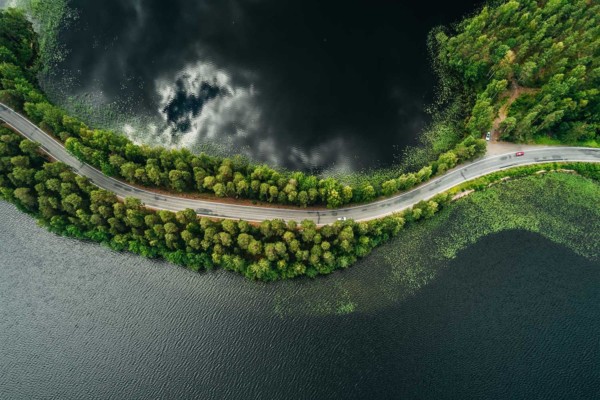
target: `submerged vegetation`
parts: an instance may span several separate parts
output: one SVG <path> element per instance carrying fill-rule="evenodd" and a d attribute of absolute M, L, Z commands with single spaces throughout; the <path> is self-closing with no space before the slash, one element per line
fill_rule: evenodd
<path fill-rule="evenodd" d="M 337 314 L 343 304 L 352 304 L 355 312 L 371 312 L 388 307 L 414 295 L 438 277 L 455 259 L 462 260 L 461 253 L 487 236 L 505 232 L 524 231 L 537 234 L 600 265 L 600 170 L 595 180 L 568 172 L 536 174 L 508 181 L 495 180 L 497 184 L 477 191 L 450 204 L 433 218 L 418 224 L 409 225 L 397 236 L 366 258 L 358 261 L 356 267 L 337 275 L 334 279 L 321 279 L 303 287 L 301 294 L 294 290 L 288 290 L 286 285 L 280 284 L 274 306 L 275 310 L 282 315 L 293 315 L 307 313 L 319 315 Z M 482 264 L 479 268 L 486 269 L 494 265 L 495 260 L 489 258 L 489 264 Z"/>
<path fill-rule="evenodd" d="M 390 270 L 386 287 L 386 295 L 393 299 L 410 295 L 433 279 L 441 268 L 447 265 L 448 260 L 456 258 L 458 253 L 488 235 L 511 230 L 523 230 L 541 235 L 555 243 L 563 245 L 580 255 L 593 261 L 600 262 L 600 208 L 597 203 L 600 196 L 600 175 L 597 170 L 594 181 L 571 173 L 556 173 L 538 174 L 504 182 L 474 193 L 450 205 L 433 219 L 405 230 L 401 236 L 368 259 L 368 263 L 387 265 Z"/>

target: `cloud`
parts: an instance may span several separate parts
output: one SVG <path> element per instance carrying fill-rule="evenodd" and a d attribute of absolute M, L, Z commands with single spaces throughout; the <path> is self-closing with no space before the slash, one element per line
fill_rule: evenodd
<path fill-rule="evenodd" d="M 161 134 L 165 139 L 182 146 L 191 146 L 200 142 L 208 140 L 214 141 L 224 137 L 235 138 L 245 138 L 249 134 L 258 130 L 261 113 L 256 101 L 256 94 L 252 86 L 245 87 L 237 86 L 233 83 L 229 74 L 211 63 L 198 62 L 184 68 L 169 79 L 164 77 L 155 82 L 156 91 L 158 96 L 158 114 L 162 117 L 163 127 Z"/>
<path fill-rule="evenodd" d="M 158 112 L 162 118 L 162 125 L 153 131 L 160 137 L 160 141 L 176 147 L 192 147 L 221 140 L 229 147 L 253 157 L 272 164 L 301 166 L 311 168 L 318 168 L 324 165 L 346 170 L 352 169 L 347 146 L 342 134 L 321 143 L 315 143 L 308 151 L 290 143 L 286 145 L 280 141 L 281 136 L 269 131 L 269 123 L 263 120 L 259 99 L 259 93 L 252 85 L 245 87 L 237 86 L 233 83 L 229 73 L 211 63 L 198 62 L 188 66 L 169 79 L 163 77 L 155 82 L 158 98 Z M 129 134 L 135 135 L 129 126 Z"/>

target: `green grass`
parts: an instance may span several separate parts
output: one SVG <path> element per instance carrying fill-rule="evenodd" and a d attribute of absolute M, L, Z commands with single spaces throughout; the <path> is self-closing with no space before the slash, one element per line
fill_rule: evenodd
<path fill-rule="evenodd" d="M 536 233 L 593 261 L 600 262 L 600 183 L 577 175 L 562 173 L 548 173 L 500 183 L 480 192 L 476 192 L 448 206 L 432 219 L 408 227 L 397 237 L 349 269 L 315 281 L 307 281 L 302 290 L 282 282 L 275 300 L 275 306 L 280 314 L 289 315 L 308 313 L 312 315 L 330 315 L 339 314 L 341 304 L 353 304 L 352 312 L 372 312 L 389 306 L 413 295 L 435 278 L 460 251 L 467 248 L 486 236 L 508 230 L 523 230 Z"/>
<path fill-rule="evenodd" d="M 584 141 L 580 142 L 566 143 L 558 139 L 546 136 L 540 136 L 535 138 L 534 139 L 534 143 L 539 145 L 560 146 L 564 146 L 566 145 L 582 147 L 600 148 L 600 143 L 596 140 L 592 140 Z"/>

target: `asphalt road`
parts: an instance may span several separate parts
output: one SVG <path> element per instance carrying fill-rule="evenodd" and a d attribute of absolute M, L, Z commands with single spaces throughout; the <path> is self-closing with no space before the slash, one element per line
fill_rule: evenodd
<path fill-rule="evenodd" d="M 301 221 L 306 219 L 311 220 L 320 225 L 335 222 L 340 216 L 359 221 L 378 218 L 407 208 L 422 200 L 426 200 L 468 180 L 500 170 L 521 165 L 558 161 L 600 162 L 600 149 L 569 147 L 550 147 L 524 151 L 524 156 L 516 157 L 514 152 L 506 154 L 486 157 L 471 163 L 465 164 L 410 191 L 386 199 L 363 205 L 331 210 L 296 209 L 239 205 L 212 201 L 189 199 L 161 194 L 137 188 L 105 175 L 100 171 L 80 161 L 68 152 L 63 145 L 38 128 L 24 117 L 4 105 L 0 104 L 0 118 L 30 140 L 39 143 L 45 151 L 55 159 L 71 166 L 75 172 L 88 178 L 97 186 L 115 193 L 120 197 L 136 197 L 149 207 L 174 211 L 182 210 L 187 208 L 194 209 L 199 215 L 220 218 L 239 219 L 254 221 L 277 219 Z"/>

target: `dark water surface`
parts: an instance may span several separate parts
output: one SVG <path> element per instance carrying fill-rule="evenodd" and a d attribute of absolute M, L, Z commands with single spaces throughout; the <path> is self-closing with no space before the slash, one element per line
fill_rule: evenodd
<path fill-rule="evenodd" d="M 7 204 L 0 202 L 0 399 L 105 399 L 190 398 L 213 399 L 466 399 L 597 398 L 600 391 L 600 267 L 534 234 L 516 231 L 489 236 L 460 254 L 435 280 L 407 300 L 369 313 L 332 316 L 281 317 L 274 312 L 275 295 L 300 294 L 312 282 L 300 281 L 266 285 L 249 282 L 233 274 L 223 272 L 196 274 L 179 268 L 52 235 Z M 344 273 L 376 272 L 380 266 L 363 263 Z"/>
<path fill-rule="evenodd" d="M 114 101 L 124 104 L 123 109 L 133 115 L 149 115 L 141 125 L 133 123 L 133 136 L 143 141 L 190 146 L 207 142 L 243 151 L 257 159 L 295 168 L 330 167 L 354 169 L 392 164 L 405 146 L 416 144 L 415 139 L 429 119 L 424 106 L 432 101 L 435 82 L 427 52 L 427 34 L 435 26 L 449 24 L 474 11 L 481 1 L 473 0 L 449 1 L 355 0 L 346 1 L 214 0 L 70 0 L 80 17 L 61 33 L 61 41 L 70 52 L 60 67 L 69 83 L 52 79 L 64 102 L 69 95 L 89 94 L 99 113 Z M 155 128 L 148 128 L 147 121 L 153 121 Z"/>

